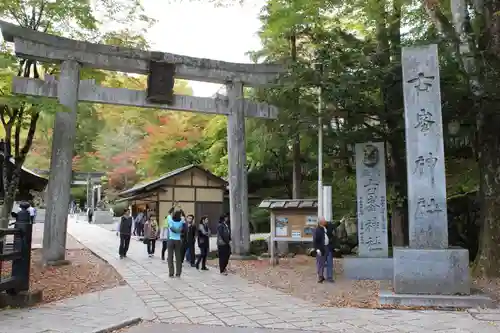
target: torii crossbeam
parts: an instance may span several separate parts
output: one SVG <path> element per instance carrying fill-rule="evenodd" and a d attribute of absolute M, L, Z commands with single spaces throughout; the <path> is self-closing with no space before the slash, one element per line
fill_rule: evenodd
<path fill-rule="evenodd" d="M 71 165 L 76 127 L 76 116 L 79 101 L 102 103 L 227 115 L 228 119 L 228 141 L 231 227 L 234 254 L 245 255 L 249 250 L 248 196 L 245 143 L 245 117 L 276 118 L 278 113 L 276 108 L 265 104 L 246 101 L 243 96 L 243 86 L 262 86 L 275 84 L 278 77 L 284 70 L 283 66 L 272 64 L 250 64 L 234 63 L 190 57 L 167 53 L 146 51 L 109 45 L 97 44 L 69 39 L 22 28 L 0 20 L 0 28 L 5 41 L 14 43 L 16 55 L 20 57 L 45 62 L 57 63 L 61 65 L 61 71 L 58 82 L 16 78 L 13 83 L 13 92 L 21 94 L 56 98 L 71 112 L 58 112 L 55 118 L 48 192 L 47 212 L 44 228 L 44 259 L 46 263 L 57 263 L 65 258 L 67 211 L 69 201 L 71 178 Z M 148 74 L 150 79 L 155 75 L 157 80 L 147 80 L 160 85 L 163 79 L 171 80 L 166 84 L 173 87 L 173 77 L 183 79 L 226 84 L 227 97 L 213 99 L 185 96 L 173 96 L 172 101 L 169 105 L 153 103 L 148 99 L 147 92 L 122 89 L 99 87 L 91 81 L 80 81 L 80 71 L 81 67 L 87 67 L 133 73 Z M 162 68 L 169 68 L 171 72 L 167 73 L 155 71 Z M 161 96 L 156 88 L 154 97 Z M 163 87 L 157 87 L 161 93 Z"/>

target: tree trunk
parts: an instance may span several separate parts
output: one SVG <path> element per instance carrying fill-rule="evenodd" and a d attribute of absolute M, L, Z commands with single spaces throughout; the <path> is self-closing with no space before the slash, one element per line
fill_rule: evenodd
<path fill-rule="evenodd" d="M 296 128 L 293 135 L 292 152 L 292 189 L 291 193 L 293 199 L 300 199 L 301 175 L 301 163 L 300 159 L 301 155 L 300 148 L 300 130 Z M 296 35 L 295 28 L 292 29 L 289 40 L 291 61 L 295 64 L 297 60 L 297 50 Z M 277 247 L 278 253 L 283 255 L 288 253 L 289 249 L 288 242 L 284 241 L 279 242 Z M 298 89 L 294 89 L 293 93 L 293 97 L 295 101 L 295 107 L 299 108 L 299 93 Z M 297 125 L 299 121 L 298 113 L 295 109 L 293 113 Z"/>
<path fill-rule="evenodd" d="M 1 204 L 0 217 L 0 228 L 8 228 L 10 218 L 14 202 L 14 198 L 11 194 L 11 193 L 7 194 L 7 192 L 4 196 L 4 201 L 2 205 Z"/>
<path fill-rule="evenodd" d="M 391 240 L 392 246 L 404 246 L 404 240 L 405 240 L 403 227 L 405 222 L 405 212 L 404 208 L 398 205 L 394 205 L 392 210 L 391 227 Z"/>
<path fill-rule="evenodd" d="M 491 113 L 483 114 L 484 119 L 479 120 L 479 149 L 480 183 L 480 214 L 482 214 L 479 244 L 479 251 L 474 264 L 473 271 L 473 275 L 491 278 L 494 277 L 500 277 L 500 224 L 497 219 L 500 215 L 500 155 L 497 148 L 500 147 L 500 139 L 499 133 L 500 116 Z"/>
<path fill-rule="evenodd" d="M 292 156 L 293 170 L 292 193 L 292 199 L 300 199 L 301 193 L 300 195 L 301 181 L 301 163 L 300 140 L 300 135 L 296 134 L 292 148 Z"/>
<path fill-rule="evenodd" d="M 389 63 L 390 69 L 384 79 L 384 103 L 386 107 L 386 113 L 388 129 L 391 134 L 390 145 L 391 151 L 390 155 L 391 181 L 396 198 L 392 210 L 392 217 L 390 222 L 391 232 L 391 242 L 392 246 L 405 246 L 405 228 L 407 220 L 407 206 L 406 201 L 407 195 L 406 158 L 404 141 L 402 127 L 403 120 L 401 111 L 404 107 L 403 102 L 401 58 L 401 24 L 402 0 L 394 0 L 392 3 L 392 10 L 388 22 L 389 56 L 387 60 Z"/>
<path fill-rule="evenodd" d="M 405 204 L 407 200 L 407 190 L 406 163 L 404 141 L 401 137 L 403 135 L 396 131 L 389 140 L 389 181 L 394 192 L 395 198 L 392 204 L 392 214 L 390 222 L 391 230 L 391 242 L 392 246 L 405 246 L 405 226 L 407 222 L 407 205 Z M 388 126 L 396 128 L 397 125 L 391 121 L 388 121 Z"/>
<path fill-rule="evenodd" d="M 40 114 L 36 111 L 31 111 L 27 136 L 23 146 L 20 142 L 21 133 L 27 113 L 24 106 L 17 108 L 10 108 L 9 111 L 5 105 L 4 110 L 0 111 L 0 119 L 3 126 L 5 134 L 1 149 L 3 150 L 2 177 L 4 202 L 0 210 L 0 227 L 4 228 L 8 227 L 11 214 L 21 175 L 22 167 L 25 161 L 27 155 L 30 150 L 32 145 L 38 119 Z M 19 69 L 18 76 L 30 77 L 33 72 L 33 77 L 37 79 L 40 77 L 36 67 L 36 61 L 21 59 Z M 12 154 L 12 141 L 14 141 L 14 154 Z M 14 165 L 9 161 L 12 156 L 14 160 Z"/>
<path fill-rule="evenodd" d="M 9 221 L 11 216 L 13 205 L 15 201 L 15 197 L 19 183 L 20 177 L 20 172 L 21 168 L 19 167 L 14 170 L 6 188 L 4 192 L 4 201 L 1 207 L 0 216 L 0 228 L 8 228 Z"/>

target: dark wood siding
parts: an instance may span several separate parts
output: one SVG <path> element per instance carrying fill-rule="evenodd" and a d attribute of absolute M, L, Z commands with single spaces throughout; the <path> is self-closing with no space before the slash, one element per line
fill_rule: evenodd
<path fill-rule="evenodd" d="M 223 214 L 223 206 L 222 202 L 195 202 L 195 209 L 196 213 L 195 218 L 199 221 L 203 215 L 207 215 L 209 219 L 209 223 L 212 235 L 216 234 L 219 217 Z"/>

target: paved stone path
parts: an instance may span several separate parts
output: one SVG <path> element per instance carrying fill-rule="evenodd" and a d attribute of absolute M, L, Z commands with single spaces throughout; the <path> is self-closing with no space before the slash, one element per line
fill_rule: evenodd
<path fill-rule="evenodd" d="M 190 324 L 173 324 L 159 323 L 149 324 L 138 325 L 125 330 L 124 333 L 197 333 L 317 333 L 317 331 L 308 331 L 293 329 L 283 329 L 275 330 L 277 329 L 254 328 L 232 327 L 213 326 Z M 343 331 L 335 331 L 339 333 Z"/>
<path fill-rule="evenodd" d="M 259 239 L 264 240 L 268 238 L 269 234 L 264 233 L 261 233 L 257 234 L 251 234 L 250 237 L 251 240 L 255 240 Z M 210 237 L 210 241 L 209 245 L 210 247 L 210 251 L 214 251 L 217 250 L 217 237 L 213 235 L 214 236 Z M 115 231 L 117 225 L 117 221 L 115 224 L 95 224 L 100 227 L 110 231 Z M 86 222 L 86 216 L 85 219 L 79 216 L 78 221 L 81 222 Z M 197 254 L 199 253 L 199 249 L 196 245 L 195 250 Z M 115 217 L 116 221 L 120 219 Z M 157 243 L 160 244 L 160 242 Z"/>
<path fill-rule="evenodd" d="M 137 241 L 132 241 L 127 259 L 121 260 L 117 256 L 118 237 L 113 233 L 97 226 L 84 223 L 69 222 L 68 232 L 80 242 L 113 265 L 147 306 L 153 311 L 158 321 L 165 323 L 192 324 L 257 328 L 292 329 L 311 331 L 366 333 L 389 332 L 423 333 L 432 332 L 480 333 L 500 332 L 500 315 L 498 311 L 478 312 L 473 316 L 467 312 L 427 311 L 406 311 L 344 308 L 322 308 L 312 303 L 257 284 L 253 284 L 237 276 L 221 276 L 213 269 L 207 272 L 199 271 L 186 266 L 180 279 L 169 278 L 166 264 L 159 259 L 159 248 L 155 258 L 147 258 L 145 245 Z"/>
<path fill-rule="evenodd" d="M 124 323 L 138 319 L 153 320 L 155 317 L 129 286 L 120 286 L 114 288 L 52 303 L 30 309 L 20 309 L 0 311 L 0 333 L 92 333 L 111 328 Z"/>

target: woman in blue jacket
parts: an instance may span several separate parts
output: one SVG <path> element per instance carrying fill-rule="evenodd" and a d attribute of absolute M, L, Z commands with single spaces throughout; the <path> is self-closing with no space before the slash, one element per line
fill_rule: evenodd
<path fill-rule="evenodd" d="M 185 223 L 183 219 L 181 210 L 176 210 L 172 215 L 167 217 L 168 227 L 168 237 L 167 250 L 168 252 L 167 257 L 169 272 L 169 277 L 174 277 L 174 273 L 176 277 L 180 277 L 182 272 L 182 247 L 181 234 Z M 174 261 L 173 263 L 174 253 L 175 255 L 175 272 L 174 269 Z"/>

